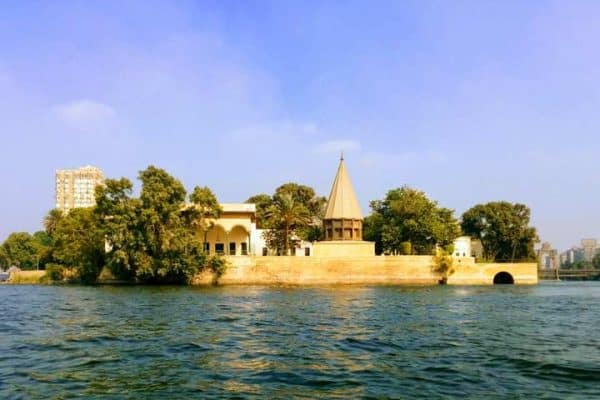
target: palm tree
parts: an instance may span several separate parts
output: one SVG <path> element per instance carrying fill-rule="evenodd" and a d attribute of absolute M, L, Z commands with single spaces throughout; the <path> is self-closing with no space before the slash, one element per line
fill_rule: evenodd
<path fill-rule="evenodd" d="M 50 210 L 44 219 L 43 224 L 46 231 L 51 237 L 54 233 L 58 225 L 64 216 L 63 212 L 59 209 L 54 209 Z"/>
<path fill-rule="evenodd" d="M 284 193 L 274 197 L 272 206 L 268 210 L 268 217 L 274 224 L 274 228 L 283 228 L 284 238 L 284 253 L 289 256 L 290 246 L 290 236 L 295 228 L 308 225 L 312 219 L 309 210 L 300 202 L 296 201 L 291 193 Z"/>

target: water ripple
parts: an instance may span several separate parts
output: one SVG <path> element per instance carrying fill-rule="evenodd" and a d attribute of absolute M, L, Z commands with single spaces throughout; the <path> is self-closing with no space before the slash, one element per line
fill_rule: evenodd
<path fill-rule="evenodd" d="M 275 288 L 253 287 L 201 288 L 156 287 L 88 287 L 0 286 L 0 304 L 7 305 L 0 324 L 0 398 L 19 399 L 73 398 L 265 398 L 600 398 L 600 337 L 595 333 L 600 316 L 600 283 L 590 282 L 542 285 L 535 287 L 373 287 Z"/>

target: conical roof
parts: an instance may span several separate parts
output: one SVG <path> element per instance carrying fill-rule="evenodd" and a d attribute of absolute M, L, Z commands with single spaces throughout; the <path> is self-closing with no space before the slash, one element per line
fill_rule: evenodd
<path fill-rule="evenodd" d="M 342 156 L 330 194 L 325 215 L 325 219 L 347 219 L 362 220 L 363 218 L 351 181 L 345 166 L 343 156 Z"/>

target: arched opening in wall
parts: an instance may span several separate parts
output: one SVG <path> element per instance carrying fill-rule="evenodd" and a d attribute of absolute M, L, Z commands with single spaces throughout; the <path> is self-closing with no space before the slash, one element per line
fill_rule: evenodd
<path fill-rule="evenodd" d="M 514 279 L 512 275 L 510 273 L 506 272 L 499 272 L 494 276 L 493 283 L 496 284 L 514 284 Z"/>
<path fill-rule="evenodd" d="M 240 225 L 235 225 L 231 230 L 229 234 L 229 255 L 248 255 L 249 251 L 250 239 L 248 230 L 244 227 Z"/>
<path fill-rule="evenodd" d="M 228 244 L 228 240 L 227 233 L 223 227 L 219 225 L 215 225 L 207 232 L 206 239 L 205 248 L 209 254 L 219 254 L 224 255 L 226 251 L 226 247 Z"/>

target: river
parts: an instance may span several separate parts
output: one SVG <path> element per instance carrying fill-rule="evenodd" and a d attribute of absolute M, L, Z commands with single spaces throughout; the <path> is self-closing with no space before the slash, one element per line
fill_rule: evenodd
<path fill-rule="evenodd" d="M 559 282 L 528 286 L 450 287 L 326 287 L 304 288 L 258 287 L 219 287 L 215 288 L 112 286 L 0 286 L 0 399 L 132 398 L 153 399 L 225 398 L 554 398 L 600 398 L 600 282 Z"/>

